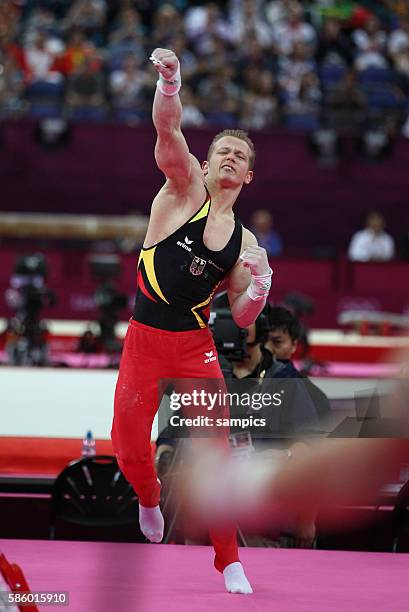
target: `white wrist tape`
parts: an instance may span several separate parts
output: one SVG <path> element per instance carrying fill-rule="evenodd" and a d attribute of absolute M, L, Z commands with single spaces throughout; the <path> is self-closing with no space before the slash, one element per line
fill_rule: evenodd
<path fill-rule="evenodd" d="M 255 301 L 260 300 L 267 298 L 269 291 L 271 287 L 271 280 L 273 272 L 269 267 L 269 273 L 262 275 L 251 275 L 251 280 L 250 284 L 247 289 L 247 294 L 251 299 Z"/>
<path fill-rule="evenodd" d="M 178 63 L 178 67 L 175 73 L 170 77 L 166 80 L 159 72 L 159 78 L 157 82 L 157 87 L 161 93 L 167 96 L 172 96 L 176 95 L 179 91 L 181 87 L 180 63 Z"/>

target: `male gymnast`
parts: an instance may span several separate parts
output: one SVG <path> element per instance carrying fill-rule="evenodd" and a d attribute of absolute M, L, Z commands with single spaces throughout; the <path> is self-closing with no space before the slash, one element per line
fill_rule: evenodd
<path fill-rule="evenodd" d="M 116 389 L 112 433 L 113 446 L 121 469 L 139 497 L 139 518 L 141 530 L 151 542 L 160 542 L 163 536 L 164 522 L 159 506 L 160 488 L 151 455 L 151 427 L 159 405 L 158 380 L 167 378 L 190 379 L 223 379 L 208 323 L 211 299 L 222 280 L 227 277 L 228 296 L 234 321 L 243 329 L 253 323 L 265 305 L 271 284 L 271 271 L 265 249 L 258 246 L 255 236 L 235 218 L 233 207 L 243 186 L 253 181 L 254 145 L 246 133 L 240 130 L 226 130 L 217 135 L 211 143 L 206 160 L 202 164 L 190 153 L 181 129 L 182 106 L 178 95 L 181 85 L 180 66 L 176 55 L 170 50 L 157 48 L 150 58 L 159 74 L 153 106 L 153 120 L 157 134 L 155 161 L 167 180 L 152 203 L 149 225 L 138 263 L 135 309 L 127 331 Z M 227 591 L 235 593 L 253 593 L 239 559 L 235 526 L 209 530 L 215 553 L 215 568 L 223 573 Z"/>

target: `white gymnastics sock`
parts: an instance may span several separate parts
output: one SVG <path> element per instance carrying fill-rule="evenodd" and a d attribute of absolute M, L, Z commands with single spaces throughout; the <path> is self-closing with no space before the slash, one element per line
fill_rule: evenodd
<path fill-rule="evenodd" d="M 145 537 L 152 542 L 159 543 L 163 539 L 164 525 L 164 520 L 159 505 L 152 507 L 144 507 L 139 504 L 139 520 L 140 528 Z"/>
<path fill-rule="evenodd" d="M 223 570 L 223 574 L 225 582 L 226 590 L 231 593 L 244 594 L 249 594 L 253 593 L 252 588 L 244 572 L 243 565 L 239 562 L 235 562 L 230 564 Z"/>

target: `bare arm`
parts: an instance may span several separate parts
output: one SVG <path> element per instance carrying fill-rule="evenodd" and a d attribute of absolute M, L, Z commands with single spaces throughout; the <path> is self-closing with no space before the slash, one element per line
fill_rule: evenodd
<path fill-rule="evenodd" d="M 171 95 L 164 95 L 157 86 L 154 100 L 152 116 L 157 133 L 157 140 L 155 148 L 155 158 L 158 166 L 163 172 L 170 183 L 179 190 L 187 185 L 191 177 L 192 164 L 195 159 L 190 153 L 185 139 L 181 131 L 181 125 L 182 107 L 178 93 Z M 179 65 L 178 59 L 172 51 L 164 49 L 155 49 L 152 55 L 155 59 L 161 62 L 165 67 L 159 64 L 154 65 L 164 80 L 173 80 Z"/>
<path fill-rule="evenodd" d="M 254 235 L 246 229 L 244 229 L 243 244 L 245 247 L 245 260 L 238 260 L 229 275 L 227 292 L 233 318 L 237 325 L 242 328 L 247 327 L 253 323 L 264 308 L 267 298 L 267 291 L 264 299 L 255 300 L 250 297 L 247 292 L 252 280 L 252 275 L 265 273 L 268 274 L 269 268 L 266 250 L 258 246 L 257 241 Z"/>

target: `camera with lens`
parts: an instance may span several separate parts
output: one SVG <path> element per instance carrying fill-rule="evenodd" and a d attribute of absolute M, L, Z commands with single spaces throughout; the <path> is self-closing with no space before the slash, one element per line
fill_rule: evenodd
<path fill-rule="evenodd" d="M 247 347 L 255 344 L 264 343 L 267 339 L 269 328 L 268 311 L 271 305 L 267 304 L 255 321 L 256 329 L 255 341 L 250 344 L 247 340 L 248 336 L 248 330 L 240 328 L 233 319 L 226 291 L 215 297 L 212 306 L 210 317 L 209 326 L 213 334 L 214 341 L 219 355 L 223 355 L 228 361 L 242 361 L 247 355 Z"/>
<path fill-rule="evenodd" d="M 14 365 L 47 365 L 47 330 L 45 324 L 40 319 L 40 314 L 43 308 L 54 305 L 56 301 L 55 294 L 47 288 L 45 281 L 47 274 L 47 264 L 43 254 L 36 253 L 19 257 L 16 262 L 14 272 L 10 281 L 10 286 L 6 291 L 5 296 L 8 306 L 15 311 L 15 316 L 9 320 L 7 334 L 8 339 L 7 346 L 10 362 Z"/>
<path fill-rule="evenodd" d="M 115 334 L 115 327 L 118 320 L 119 312 L 127 306 L 128 302 L 127 296 L 118 292 L 113 281 L 120 275 L 121 269 L 121 263 L 120 258 L 116 255 L 92 255 L 89 261 L 90 269 L 93 276 L 100 282 L 94 294 L 94 299 L 99 311 L 98 321 L 99 329 L 99 335 L 98 342 L 104 349 L 110 353 L 119 353 L 121 350 L 121 344 Z"/>

